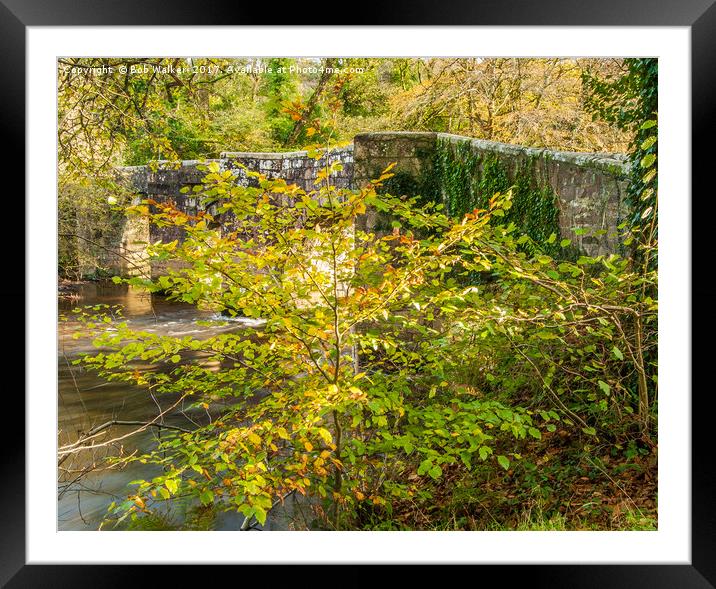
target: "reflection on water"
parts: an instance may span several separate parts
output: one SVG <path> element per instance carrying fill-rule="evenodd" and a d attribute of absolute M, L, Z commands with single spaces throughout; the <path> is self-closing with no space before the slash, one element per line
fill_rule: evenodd
<path fill-rule="evenodd" d="M 60 323 L 58 329 L 58 446 L 74 443 L 80 434 L 111 420 L 146 421 L 156 417 L 160 407 L 163 411 L 175 403 L 178 398 L 152 398 L 146 390 L 123 382 L 106 381 L 72 363 L 80 353 L 95 350 L 89 338 L 73 340 L 72 334 L 78 325 L 71 312 L 71 308 L 97 304 L 122 305 L 125 322 L 131 327 L 160 335 L 206 337 L 219 333 L 257 327 L 257 322 L 247 319 L 209 326 L 196 323 L 216 317 L 210 312 L 198 310 L 191 305 L 171 302 L 132 287 L 105 282 L 80 285 L 79 298 L 60 299 L 59 311 L 69 319 Z M 60 466 L 58 489 L 58 530 L 97 530 L 111 502 L 125 499 L 130 492 L 129 482 L 138 479 L 150 479 L 160 473 L 155 467 L 134 462 L 120 470 L 109 470 L 101 463 L 105 455 L 141 453 L 151 448 L 161 434 L 155 427 L 125 438 L 110 446 L 102 446 L 65 459 Z M 179 405 L 165 416 L 164 422 L 186 428 L 201 417 L 185 406 Z M 215 529 L 239 529 L 243 516 L 229 513 L 217 516 Z M 112 438 L 120 437 L 134 430 L 136 426 L 112 426 Z M 179 524 L 184 516 L 182 507 L 175 507 L 168 517 Z M 155 370 L 159 367 L 147 363 L 136 365 L 141 370 Z M 282 528 L 275 519 L 263 529 Z M 184 362 L 196 361 L 201 357 L 185 355 Z"/>

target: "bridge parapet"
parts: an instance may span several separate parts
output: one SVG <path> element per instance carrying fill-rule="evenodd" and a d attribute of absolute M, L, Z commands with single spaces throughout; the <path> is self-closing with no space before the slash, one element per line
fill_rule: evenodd
<path fill-rule="evenodd" d="M 328 162 L 340 161 L 344 168 L 332 179 L 339 188 L 358 188 L 377 176 L 391 163 L 396 164 L 392 172 L 408 181 L 412 193 L 443 203 L 452 214 L 461 214 L 466 211 L 451 210 L 451 187 L 439 162 L 449 161 L 466 179 L 461 185 L 463 204 L 478 203 L 487 161 L 499 161 L 510 181 L 526 181 L 532 185 L 548 189 L 553 195 L 557 213 L 559 238 L 569 238 L 578 249 L 590 255 L 609 254 L 617 251 L 619 246 L 617 226 L 626 215 L 625 194 L 629 169 L 625 156 L 617 154 L 564 152 L 546 149 L 538 149 L 433 132 L 375 132 L 356 135 L 353 145 L 329 150 L 322 159 L 316 160 L 305 151 L 278 153 L 243 152 L 222 152 L 217 160 L 185 161 L 176 166 L 160 162 L 158 167 L 140 166 L 122 168 L 121 172 L 129 186 L 141 197 L 151 197 L 158 201 L 172 199 L 181 210 L 194 215 L 202 206 L 192 191 L 182 192 L 183 187 L 200 184 L 204 173 L 198 167 L 200 163 L 217 162 L 222 170 L 232 170 L 238 184 L 247 186 L 251 181 L 245 170 L 259 171 L 270 178 L 282 178 L 307 190 L 312 190 L 319 170 Z M 180 228 L 160 228 L 134 225 L 130 222 L 125 230 L 121 248 L 135 256 L 146 241 L 182 239 Z M 369 211 L 359 224 L 362 229 L 376 228 L 377 215 Z M 165 267 L 152 268 L 152 274 L 163 273 Z"/>

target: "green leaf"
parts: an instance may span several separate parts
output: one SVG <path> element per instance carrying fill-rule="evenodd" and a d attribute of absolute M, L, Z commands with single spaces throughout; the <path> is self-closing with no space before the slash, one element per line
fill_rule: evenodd
<path fill-rule="evenodd" d="M 267 518 L 267 513 L 261 506 L 254 505 L 253 507 L 254 515 L 259 523 L 262 525 L 264 525 Z"/>
<path fill-rule="evenodd" d="M 417 473 L 419 475 L 423 475 L 429 471 L 432 467 L 433 465 L 431 460 L 429 459 L 425 459 L 427 460 L 423 460 L 419 466 Z"/>
<path fill-rule="evenodd" d="M 177 354 L 174 354 L 170 359 L 170 361 L 176 364 L 177 363 L 181 361 L 181 356 Z"/>
<path fill-rule="evenodd" d="M 536 439 L 541 439 L 542 437 L 541 432 L 537 429 L 533 427 L 529 427 L 531 428 L 528 428 L 528 433 L 533 437 Z"/>
<path fill-rule="evenodd" d="M 435 464 L 428 472 L 429 476 L 434 479 L 437 480 L 442 474 L 442 470 L 440 466 L 436 465 Z"/>
<path fill-rule="evenodd" d="M 558 338 L 558 336 L 554 333 L 550 331 L 545 330 L 541 330 L 537 332 L 537 336 L 542 339 L 547 340 L 559 339 Z"/>
<path fill-rule="evenodd" d="M 502 455 L 498 455 L 497 458 L 498 463 L 506 470 L 508 470 L 510 466 L 510 462 L 508 458 L 506 456 Z"/>
<path fill-rule="evenodd" d="M 623 353 L 621 351 L 618 347 L 614 346 L 612 350 L 612 351 L 614 355 L 617 359 L 622 360 L 624 359 Z"/>
<path fill-rule="evenodd" d="M 646 121 L 641 125 L 640 129 L 645 130 L 653 127 L 657 125 L 657 121 L 652 119 L 653 120 L 648 120 Z"/>
<path fill-rule="evenodd" d="M 486 446 L 481 446 L 479 449 L 479 455 L 480 457 L 483 461 L 487 459 L 487 458 L 492 452 L 491 448 L 490 448 Z"/>
<path fill-rule="evenodd" d="M 581 430 L 586 434 L 592 436 L 596 436 L 597 433 L 595 429 L 591 427 L 586 427 Z"/>
<path fill-rule="evenodd" d="M 598 380 L 598 385 L 603 392 L 607 395 L 609 395 L 611 390 L 611 389 L 610 385 L 605 382 L 601 380 Z"/>
<path fill-rule="evenodd" d="M 652 166 L 656 160 L 656 156 L 653 154 L 649 154 L 642 158 L 640 165 L 644 168 L 648 168 Z"/>

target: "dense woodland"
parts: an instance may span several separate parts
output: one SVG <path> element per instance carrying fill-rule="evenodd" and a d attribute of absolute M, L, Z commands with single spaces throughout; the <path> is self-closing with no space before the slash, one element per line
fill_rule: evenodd
<path fill-rule="evenodd" d="M 650 59 L 338 59 L 138 59 L 62 58 L 58 62 L 59 276 L 64 280 L 109 278 L 95 247 L 117 218 L 126 215 L 184 229 L 185 240 L 147 245 L 151 258 L 182 261 L 175 271 L 157 278 L 113 277 L 165 298 L 263 322 L 257 333 L 227 332 L 204 338 L 160 336 L 132 329 L 115 307 L 75 308 L 72 314 L 100 350 L 74 360 L 78 368 L 146 389 L 147 394 L 202 406 L 208 417 L 185 427 L 163 429 L 150 453 L 110 456 L 112 469 L 134 461 L 159 465 L 162 475 L 134 482 L 108 512 L 106 526 L 122 529 L 174 529 L 167 518 L 173 504 L 192 504 L 192 516 L 179 529 L 211 528 L 212 513 L 233 510 L 245 515 L 246 528 L 264 524 L 291 496 L 312 514 L 296 528 L 339 530 L 579 530 L 657 529 L 657 63 Z M 517 193 L 508 187 L 487 195 L 474 210 L 456 215 L 437 202 L 391 192 L 391 166 L 364 188 L 339 189 L 330 181 L 337 168 L 328 165 L 312 191 L 252 172 L 250 186 L 236 186 L 231 174 L 209 163 L 196 196 L 215 207 L 192 217 L 169 202 L 137 201 L 116 180 L 116 167 L 217 157 L 221 151 L 286 151 L 305 148 L 319 160 L 325 148 L 349 141 L 356 133 L 380 130 L 427 130 L 565 151 L 626 153 L 631 164 L 627 216 L 620 225 L 620 252 L 589 258 L 552 230 L 535 231 L 511 221 Z M 87 432 L 61 450 L 60 461 L 120 435 L 111 428 Z M 355 222 L 371 207 L 390 220 L 390 231 L 358 230 Z M 77 220 L 92 228 L 96 239 L 77 239 Z M 164 367 L 156 372 L 136 370 L 138 359 Z M 213 215 L 231 215 L 232 226 L 221 228 Z M 199 352 L 210 364 L 183 360 Z"/>

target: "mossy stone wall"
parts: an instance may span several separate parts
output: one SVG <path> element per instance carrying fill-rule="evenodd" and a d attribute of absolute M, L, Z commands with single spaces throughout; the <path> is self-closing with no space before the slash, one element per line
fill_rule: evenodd
<path fill-rule="evenodd" d="M 626 214 L 625 203 L 628 169 L 625 157 L 620 155 L 567 152 L 523 147 L 439 133 L 386 132 L 359 134 L 354 139 L 354 186 L 358 187 L 378 175 L 389 164 L 395 162 L 394 175 L 385 185 L 385 190 L 395 194 L 420 195 L 423 199 L 442 203 L 451 215 L 458 217 L 476 208 L 483 208 L 494 192 L 513 189 L 513 206 L 507 219 L 537 242 L 544 242 L 553 232 L 561 239 L 570 239 L 576 250 L 592 255 L 615 253 L 619 249 L 618 226 Z M 369 213 L 362 224 L 364 228 L 380 228 L 381 222 L 375 213 Z"/>

